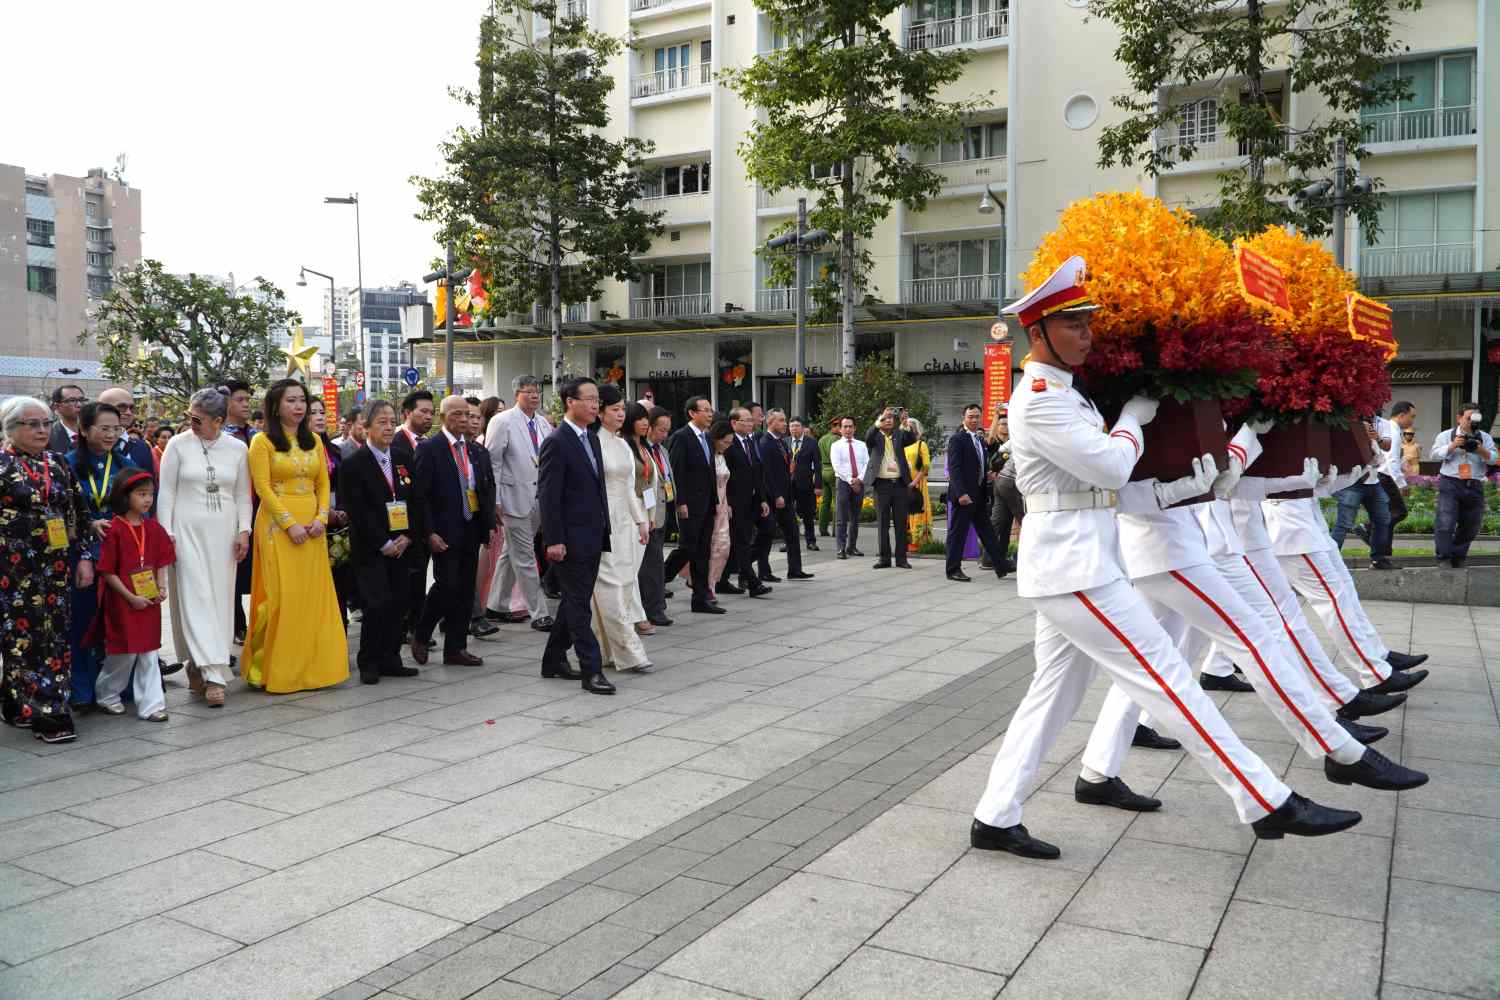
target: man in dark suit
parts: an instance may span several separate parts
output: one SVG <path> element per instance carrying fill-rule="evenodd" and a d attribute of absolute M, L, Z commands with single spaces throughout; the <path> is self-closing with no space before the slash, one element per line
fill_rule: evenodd
<path fill-rule="evenodd" d="M 414 499 L 411 467 L 392 456 L 391 445 L 397 426 L 394 408 L 387 400 L 371 402 L 367 415 L 366 445 L 341 462 L 337 487 L 340 502 L 350 519 L 352 573 L 365 611 L 356 661 L 362 683 L 377 684 L 382 676 L 411 677 L 419 672 L 402 664 L 400 653 L 403 633 L 402 610 L 408 595 L 409 574 L 402 557 L 421 533 L 421 509 Z"/>
<path fill-rule="evenodd" d="M 808 433 L 804 419 L 793 416 L 789 424 L 790 435 L 787 444 L 792 454 L 792 486 L 797 515 L 803 523 L 806 549 L 813 551 L 819 550 L 815 526 L 818 516 L 818 504 L 823 492 L 821 449 L 818 440 Z"/>
<path fill-rule="evenodd" d="M 693 612 L 711 614 L 726 613 L 711 597 L 708 576 L 709 555 L 717 506 L 717 485 L 712 444 L 707 433 L 714 420 L 714 409 L 707 398 L 695 395 L 687 400 L 685 411 L 688 423 L 670 436 L 668 443 L 668 455 L 675 480 L 676 510 L 679 544 L 666 560 L 663 571 L 665 580 L 672 580 L 686 565 L 691 567 L 693 593 L 691 608 Z"/>
<path fill-rule="evenodd" d="M 747 592 L 754 598 L 771 592 L 756 572 L 755 557 L 757 549 L 757 522 L 770 513 L 763 492 L 763 476 L 753 437 L 753 417 L 746 407 L 731 409 L 729 416 L 736 437 L 724 455 L 730 474 L 725 494 L 731 509 L 730 523 L 731 549 L 721 580 L 717 584 L 718 591 L 731 594 Z M 741 585 L 735 586 L 728 581 L 732 572 L 738 572 Z"/>
<path fill-rule="evenodd" d="M 404 463 L 409 470 L 415 470 L 416 447 L 426 439 L 434 421 L 435 405 L 433 394 L 424 388 L 410 392 L 401 402 L 402 421 L 391 443 L 391 454 L 396 460 Z M 427 587 L 429 557 L 424 534 L 416 537 L 404 553 L 402 560 L 409 574 L 407 597 L 403 605 L 404 634 L 413 635 L 424 606 Z"/>
<path fill-rule="evenodd" d="M 1005 551 L 995 534 L 989 514 L 994 474 L 988 467 L 982 423 L 982 410 L 978 404 L 970 404 L 964 409 L 963 428 L 952 436 L 947 444 L 948 484 L 948 507 L 951 517 L 946 544 L 946 573 L 949 580 L 968 583 L 970 579 L 962 570 L 962 558 L 970 526 L 974 528 L 983 550 L 1002 579 L 1005 574 Z"/>
<path fill-rule="evenodd" d="M 793 460 L 790 445 L 785 435 L 787 423 L 785 412 L 778 408 L 774 408 L 766 414 L 766 432 L 760 437 L 758 451 L 761 458 L 762 492 L 769 509 L 769 519 L 779 528 L 786 545 L 789 580 L 811 579 L 814 574 L 803 572 L 796 516 L 797 510 L 793 477 Z M 764 538 L 758 539 L 757 556 L 761 580 L 776 579 L 770 571 L 769 554 L 771 544 L 770 533 L 766 532 Z"/>
<path fill-rule="evenodd" d="M 905 448 L 909 442 L 907 434 L 896 425 L 896 408 L 887 408 L 867 436 L 868 462 L 864 478 L 865 492 L 874 494 L 878 518 L 879 558 L 873 568 L 890 568 L 894 554 L 896 567 L 912 569 L 907 557 L 910 471 L 905 455 Z M 895 545 L 893 553 L 891 537 L 892 522 L 894 522 Z"/>
<path fill-rule="evenodd" d="M 479 455 L 484 450 L 468 438 L 470 423 L 469 406 L 462 396 L 449 396 L 441 404 L 442 431 L 421 443 L 416 450 L 414 492 L 424 511 L 424 528 L 433 566 L 434 584 L 428 593 L 412 639 L 412 658 L 419 664 L 426 664 L 434 630 L 441 619 L 444 625 L 444 665 L 479 666 L 483 661 L 466 650 L 480 548 L 495 532 L 494 498 L 496 488 L 490 464 Z"/>
<path fill-rule="evenodd" d="M 541 676 L 581 679 L 583 690 L 600 695 L 614 695 L 616 687 L 603 676 L 601 650 L 592 629 L 591 602 L 603 551 L 610 551 L 610 523 L 604 479 L 602 450 L 597 437 L 588 429 L 597 418 L 600 406 L 597 384 L 590 378 L 577 378 L 566 383 L 559 389 L 566 416 L 543 442 L 538 459 L 538 504 L 541 510 L 544 551 L 560 591 L 559 605 L 542 657 Z M 565 655 L 571 645 L 577 655 L 579 668 L 573 671 Z"/>

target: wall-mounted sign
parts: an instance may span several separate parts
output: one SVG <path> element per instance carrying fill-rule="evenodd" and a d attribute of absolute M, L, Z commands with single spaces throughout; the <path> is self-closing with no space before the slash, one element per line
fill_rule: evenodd
<path fill-rule="evenodd" d="M 834 373 L 827 370 L 824 366 L 816 365 L 805 366 L 805 374 L 809 377 L 831 377 Z M 795 367 L 785 366 L 777 369 L 776 374 L 780 377 L 790 377 L 795 376 L 796 371 Z"/>
<path fill-rule="evenodd" d="M 1460 361 L 1437 361 L 1433 362 L 1410 362 L 1393 365 L 1389 368 L 1390 378 L 1393 383 L 1414 383 L 1463 384 L 1467 381 L 1465 377 L 1465 364 Z"/>
<path fill-rule="evenodd" d="M 672 369 L 668 370 L 652 370 L 648 371 L 648 378 L 655 379 L 667 379 L 686 378 L 691 377 L 691 371 L 688 369 Z"/>
<path fill-rule="evenodd" d="M 934 357 L 929 361 L 923 364 L 922 371 L 929 373 L 977 373 L 982 371 L 981 365 L 971 360 L 957 359 L 946 361 Z"/>

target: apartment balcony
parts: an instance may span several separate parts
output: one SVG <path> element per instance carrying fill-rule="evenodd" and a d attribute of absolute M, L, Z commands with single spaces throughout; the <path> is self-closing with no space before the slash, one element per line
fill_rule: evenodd
<path fill-rule="evenodd" d="M 1450 243 L 1392 248 L 1364 248 L 1360 256 L 1360 278 L 1379 278 L 1466 273 L 1474 272 L 1474 248 L 1472 243 Z"/>
<path fill-rule="evenodd" d="M 819 191 L 803 188 L 785 188 L 773 194 L 757 184 L 756 191 L 757 214 L 763 216 L 771 216 L 796 213 L 798 198 L 807 198 L 809 211 L 816 205 L 819 195 Z"/>
<path fill-rule="evenodd" d="M 629 0 L 630 19 L 635 20 L 703 8 L 710 8 L 713 0 Z"/>
<path fill-rule="evenodd" d="M 1477 135 L 1479 128 L 1479 119 L 1476 106 L 1400 111 L 1377 115 L 1366 115 L 1363 120 L 1366 128 L 1366 142 L 1373 144 L 1382 143 L 1397 143 L 1466 138 Z"/>
<path fill-rule="evenodd" d="M 567 304 L 563 306 L 562 323 L 580 323 L 590 321 L 590 302 Z M 537 304 L 533 309 L 529 317 L 532 325 L 551 328 L 551 305 Z"/>
<path fill-rule="evenodd" d="M 796 309 L 796 291 L 794 287 L 767 287 L 756 289 L 756 311 L 790 312 Z M 804 306 L 809 313 L 813 311 L 814 305 L 811 294 L 804 291 Z"/>
<path fill-rule="evenodd" d="M 1224 161 L 1238 160 L 1249 156 L 1249 143 L 1232 137 L 1221 130 L 1216 138 L 1197 142 L 1193 147 L 1192 160 L 1184 159 L 1185 143 L 1179 140 L 1176 130 L 1158 135 L 1157 144 L 1159 150 L 1172 146 L 1172 154 L 1177 161 L 1172 171 L 1180 173 L 1206 169 L 1219 169 Z M 1282 131 L 1273 147 L 1275 154 L 1286 148 L 1288 138 L 1287 132 Z"/>
<path fill-rule="evenodd" d="M 661 195 L 644 197 L 638 203 L 641 210 L 648 212 L 663 212 L 661 224 L 668 227 L 675 226 L 707 223 L 711 221 L 712 205 L 710 193 L 705 191 L 678 195 Z"/>
<path fill-rule="evenodd" d="M 713 78 L 713 69 L 711 63 L 701 63 L 696 65 L 672 68 L 631 77 L 631 99 L 636 100 L 668 96 L 693 97 L 707 95 Z"/>
<path fill-rule="evenodd" d="M 982 43 L 997 43 L 1007 39 L 1009 31 L 1009 9 L 999 9 L 943 20 L 927 21 L 909 26 L 906 31 L 905 48 L 909 51 L 938 49 Z"/>
<path fill-rule="evenodd" d="M 557 0 L 556 15 L 556 21 L 566 21 L 576 19 L 588 20 L 589 12 L 587 0 Z M 538 18 L 536 32 L 539 37 L 550 33 L 552 21 L 542 18 Z"/>
<path fill-rule="evenodd" d="M 650 319 L 687 317 L 705 315 L 711 312 L 711 297 L 709 293 L 633 298 L 630 303 L 630 319 Z"/>
<path fill-rule="evenodd" d="M 972 302 L 998 299 L 1003 292 L 1004 276 L 1000 274 L 979 275 L 914 279 L 902 283 L 902 303 L 909 305 L 936 305 L 957 302 Z"/>
<path fill-rule="evenodd" d="M 941 176 L 943 189 L 978 187 L 985 185 L 998 186 L 1006 184 L 1008 176 L 1008 161 L 1005 155 L 940 163 L 925 164 Z"/>

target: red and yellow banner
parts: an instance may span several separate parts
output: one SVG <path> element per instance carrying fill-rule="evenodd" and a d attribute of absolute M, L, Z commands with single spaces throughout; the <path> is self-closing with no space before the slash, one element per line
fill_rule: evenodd
<path fill-rule="evenodd" d="M 1388 362 L 1396 357 L 1398 349 L 1393 327 L 1393 312 L 1390 306 L 1355 292 L 1347 294 L 1348 323 L 1350 335 L 1355 339 L 1375 342 L 1386 348 Z"/>
<path fill-rule="evenodd" d="M 1273 260 L 1238 243 L 1234 247 L 1237 280 L 1241 294 L 1249 302 L 1262 307 L 1287 319 L 1292 317 L 1290 295 L 1286 278 L 1281 269 Z"/>
<path fill-rule="evenodd" d="M 326 414 L 336 415 L 340 412 L 339 403 L 339 385 L 337 379 L 332 377 L 325 377 L 322 382 L 322 391 Z"/>
<path fill-rule="evenodd" d="M 983 418 L 987 426 L 993 418 L 995 406 L 1001 403 L 1008 403 L 1010 395 L 1012 368 L 1012 345 L 1008 343 L 986 343 L 984 349 L 983 400 L 984 413 Z"/>

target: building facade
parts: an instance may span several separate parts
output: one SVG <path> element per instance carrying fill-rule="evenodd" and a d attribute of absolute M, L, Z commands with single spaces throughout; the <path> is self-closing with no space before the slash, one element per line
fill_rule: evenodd
<path fill-rule="evenodd" d="M 916 0 L 890 19 L 891 32 L 910 48 L 971 50 L 972 59 L 950 97 L 988 94 L 960 142 L 912 153 L 931 163 L 944 179 L 941 192 L 919 213 L 897 205 L 866 247 L 875 263 L 857 320 L 857 354 L 890 350 L 897 366 L 933 392 L 945 427 L 956 426 L 964 403 L 980 399 L 984 348 L 998 303 L 1021 293 L 1018 277 L 1066 204 L 1097 191 L 1140 188 L 1178 206 L 1205 208 L 1217 194 L 1216 173 L 1239 158 L 1223 133 L 1216 102 L 1238 99 L 1238 82 L 1163 91 L 1160 100 L 1185 105 L 1181 129 L 1191 129 L 1200 154 L 1159 180 L 1131 168 L 1097 168 L 1099 132 L 1119 117 L 1110 100 L 1129 86 L 1113 55 L 1117 37 L 1111 25 L 1087 15 L 1086 0 L 1020 6 L 1001 0 Z M 736 149 L 757 114 L 713 76 L 784 44 L 749 0 L 569 0 L 598 30 L 635 40 L 616 60 L 610 129 L 655 142 L 650 164 L 661 171 L 648 190 L 647 206 L 664 211 L 664 231 L 645 258 L 640 281 L 608 285 L 599 301 L 569 306 L 565 322 L 567 369 L 619 380 L 633 399 L 649 388 L 659 402 L 677 408 L 691 394 L 711 395 L 721 407 L 748 398 L 781 405 L 791 403 L 794 357 L 791 289 L 774 287 L 754 249 L 793 214 L 800 191 L 764 192 L 748 178 Z M 1372 153 L 1361 169 L 1382 178 L 1388 195 L 1381 237 L 1370 247 L 1351 223 L 1348 262 L 1368 291 L 1397 305 L 1402 354 L 1394 371 L 1398 396 L 1418 402 L 1423 432 L 1440 429 L 1461 397 L 1477 394 L 1490 322 L 1500 295 L 1484 272 L 1500 262 L 1500 72 L 1488 64 L 1500 43 L 1500 0 L 1431 0 L 1416 12 L 1398 12 L 1398 35 L 1409 53 L 1387 70 L 1413 79 L 1414 99 L 1400 107 L 1366 109 Z M 506 392 L 513 374 L 550 372 L 550 353 L 540 312 L 459 346 L 460 360 L 485 365 L 487 386 Z M 819 388 L 841 370 L 836 326 L 813 326 L 807 339 L 808 409 L 815 413 Z M 1310 97 L 1287 93 L 1282 113 L 1293 126 L 1321 112 Z"/>
<path fill-rule="evenodd" d="M 141 192 L 94 169 L 84 177 L 29 174 L 23 167 L 0 164 L 0 396 L 16 394 L 46 395 L 63 382 L 79 383 L 90 395 L 105 386 L 96 347 L 78 342 L 79 335 L 92 326 L 91 311 L 110 288 L 116 274 L 141 260 Z"/>
<path fill-rule="evenodd" d="M 426 291 L 404 280 L 395 286 L 363 289 L 363 302 L 356 290 L 349 293 L 349 339 L 353 341 L 355 354 L 362 348 L 359 342 L 360 331 L 364 336 L 363 349 L 367 350 L 366 368 L 367 390 L 377 395 L 399 391 L 403 385 L 401 372 L 411 363 L 401 325 L 401 311 L 404 306 L 428 303 Z"/>
<path fill-rule="evenodd" d="M 322 293 L 322 329 L 334 345 L 351 342 L 349 318 L 352 303 L 356 290 L 352 288 L 342 287 L 335 290 L 325 289 Z"/>

